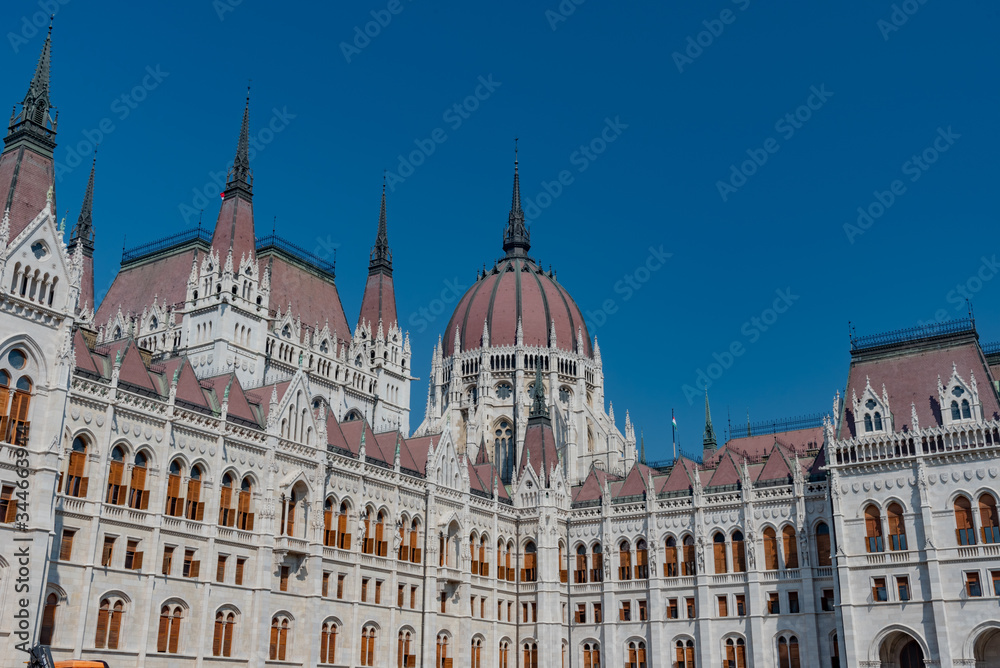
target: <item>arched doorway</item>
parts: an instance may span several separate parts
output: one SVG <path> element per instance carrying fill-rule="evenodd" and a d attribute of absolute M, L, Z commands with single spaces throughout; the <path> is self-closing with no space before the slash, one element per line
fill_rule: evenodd
<path fill-rule="evenodd" d="M 974 651 L 975 663 L 976 668 L 1000 668 L 1000 629 L 994 628 L 990 628 L 981 633 L 975 641 Z"/>
<path fill-rule="evenodd" d="M 923 653 L 918 643 L 914 640 L 909 640 L 902 648 L 900 652 L 899 663 L 900 668 L 924 668 Z"/>
<path fill-rule="evenodd" d="M 924 668 L 924 654 L 921 644 L 912 636 L 903 630 L 895 630 L 885 636 L 879 648 L 879 659 L 883 666 L 895 668 Z"/>

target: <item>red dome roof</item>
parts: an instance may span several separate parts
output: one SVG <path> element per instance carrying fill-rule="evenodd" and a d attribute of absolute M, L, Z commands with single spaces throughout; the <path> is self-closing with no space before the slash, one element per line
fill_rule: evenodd
<path fill-rule="evenodd" d="M 517 320 L 521 318 L 524 345 L 548 347 L 550 330 L 554 322 L 557 348 L 592 356 L 589 334 L 581 312 L 570 295 L 552 276 L 542 271 L 534 261 L 526 257 L 509 257 L 500 261 L 493 269 L 478 280 L 463 296 L 446 328 L 443 343 L 444 353 L 447 357 L 454 353 L 455 327 L 460 329 L 462 350 L 481 348 L 484 322 L 488 324 L 491 346 L 514 345 L 516 341 Z M 582 329 L 583 351 L 577 349 L 577 328 Z"/>

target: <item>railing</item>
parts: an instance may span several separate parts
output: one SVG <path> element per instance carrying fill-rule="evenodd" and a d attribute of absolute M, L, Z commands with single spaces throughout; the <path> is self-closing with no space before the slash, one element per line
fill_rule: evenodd
<path fill-rule="evenodd" d="M 401 466 L 400 467 L 400 472 L 407 475 L 414 477 L 420 478 L 424 478 L 425 475 L 416 470 Z"/>
<path fill-rule="evenodd" d="M 189 242 L 200 241 L 210 244 L 212 239 L 212 231 L 200 227 L 184 231 L 128 249 L 123 251 L 121 262 L 124 265 L 153 255 L 160 252 Z"/>
<path fill-rule="evenodd" d="M 619 505 L 633 503 L 638 503 L 646 501 L 646 493 L 641 493 L 643 494 L 632 495 L 614 498 L 612 500 L 612 504 Z"/>
<path fill-rule="evenodd" d="M 745 572 L 736 572 L 734 573 L 718 574 L 712 576 L 712 584 L 718 585 L 721 584 L 742 584 L 747 582 L 747 576 Z"/>
<path fill-rule="evenodd" d="M 766 570 L 762 572 L 762 581 L 777 581 L 796 580 L 800 579 L 800 570 L 796 568 L 794 569 L 772 570 Z"/>
<path fill-rule="evenodd" d="M 598 497 L 598 499 L 589 500 L 585 501 L 578 501 L 571 504 L 571 509 L 582 509 L 586 508 L 597 507 L 601 505 L 602 499 Z"/>
<path fill-rule="evenodd" d="M 308 549 L 308 544 L 306 540 L 289 536 L 279 536 L 275 542 L 275 549 L 277 550 L 284 549 L 290 552 L 307 553 Z"/>
<path fill-rule="evenodd" d="M 926 429 L 916 432 L 867 434 L 844 441 L 833 441 L 828 462 L 839 464 L 860 463 L 914 457 L 919 452 L 931 455 L 955 451 L 997 447 L 1000 443 L 1000 421 L 992 420 L 985 423 L 966 423 Z"/>
<path fill-rule="evenodd" d="M 268 250 L 276 249 L 294 258 L 327 275 L 331 278 L 335 278 L 335 268 L 336 258 L 335 254 L 333 261 L 324 261 L 313 254 L 290 242 L 272 234 L 256 238 L 256 249 L 258 254 Z"/>
<path fill-rule="evenodd" d="M 833 577 L 833 569 L 831 565 L 826 567 L 818 567 L 814 568 L 814 578 L 826 578 Z"/>
<path fill-rule="evenodd" d="M 733 438 L 738 438 L 780 433 L 822 427 L 824 414 L 818 413 L 792 417 L 758 421 L 750 424 L 745 427 L 736 426 L 731 428 L 727 428 L 727 441 Z"/>
<path fill-rule="evenodd" d="M 976 333 L 974 319 L 970 317 L 964 319 L 930 323 L 925 325 L 882 333 L 858 337 L 852 333 L 850 339 L 852 353 L 864 350 L 873 350 L 891 346 L 896 344 L 958 333 L 970 332 Z"/>

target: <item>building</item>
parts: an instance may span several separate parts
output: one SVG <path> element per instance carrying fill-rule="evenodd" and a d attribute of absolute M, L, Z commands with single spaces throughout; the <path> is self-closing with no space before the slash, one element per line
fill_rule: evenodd
<path fill-rule="evenodd" d="M 21 643 L 46 643 L 56 658 L 103 658 L 114 666 L 462 666 L 506 668 L 548 666 L 729 666 L 738 667 L 1000 665 L 1000 525 L 996 511 L 1000 439 L 1000 348 L 981 346 L 972 321 L 854 340 L 846 394 L 824 418 L 746 426 L 719 447 L 708 404 L 701 462 L 684 457 L 661 466 L 644 463 L 628 414 L 621 434 L 604 399 L 601 355 L 567 290 L 531 258 L 516 173 L 502 256 L 463 297 L 431 357 L 432 378 L 424 423 L 410 436 L 409 412 L 412 353 L 396 314 L 384 192 L 361 312 L 352 330 L 340 304 L 333 268 L 274 235 L 257 237 L 253 219 L 253 180 L 248 158 L 249 100 L 218 220 L 210 233 L 199 228 L 125 252 L 116 280 L 99 307 L 93 301 L 96 164 L 68 244 L 57 221 L 52 158 L 57 127 L 49 96 L 50 33 L 21 109 L 13 115 L 0 159 L 0 324 L 0 666 L 22 666 Z"/>

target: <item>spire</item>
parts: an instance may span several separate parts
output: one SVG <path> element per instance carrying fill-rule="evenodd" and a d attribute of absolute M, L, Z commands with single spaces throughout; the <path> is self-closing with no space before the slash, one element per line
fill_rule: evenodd
<path fill-rule="evenodd" d="M 378 230 L 375 244 L 371 250 L 370 259 L 369 273 L 384 272 L 391 273 L 392 263 L 392 255 L 389 247 L 387 235 L 385 177 L 384 177 Z"/>
<path fill-rule="evenodd" d="M 644 466 L 646 463 L 646 454 L 644 444 L 644 434 L 641 430 L 640 435 L 640 461 Z"/>
<path fill-rule="evenodd" d="M 542 378 L 541 366 L 540 362 L 536 362 L 536 372 L 534 385 L 531 393 L 532 401 L 529 414 L 529 424 L 533 421 L 540 420 L 549 421 L 549 415 L 548 408 L 545 397 L 544 384 Z"/>
<path fill-rule="evenodd" d="M 95 151 L 87 187 L 78 220 L 72 231 L 69 247 L 71 251 L 78 243 L 82 243 L 84 251 L 91 258 L 94 250 L 94 233 L 92 215 L 94 184 L 96 165 L 96 149 Z"/>
<path fill-rule="evenodd" d="M 511 209 L 509 215 L 508 223 L 504 236 L 503 249 L 508 257 L 525 256 L 530 248 L 530 234 L 525 224 L 525 217 L 521 205 L 517 152 L 517 139 L 515 139 L 515 146 L 514 177 Z"/>
<path fill-rule="evenodd" d="M 705 397 L 705 428 L 703 438 L 703 456 L 708 456 L 716 452 L 717 448 L 717 441 L 711 419 L 708 394 L 706 390 Z"/>
<path fill-rule="evenodd" d="M 226 192 L 227 196 L 231 188 L 242 186 L 248 194 L 252 193 L 252 174 L 249 164 L 249 109 L 250 89 L 248 85 L 246 102 L 237 149 L 233 164 L 228 175 Z"/>
<path fill-rule="evenodd" d="M 32 144 L 36 149 L 40 149 L 50 157 L 55 145 L 54 138 L 56 131 L 56 119 L 51 113 L 52 106 L 50 98 L 51 41 L 52 25 L 50 20 L 50 25 L 34 74 L 22 103 L 20 114 L 12 114 L 8 135 L 5 139 L 6 148 L 10 148 L 20 138 L 30 138 Z"/>

